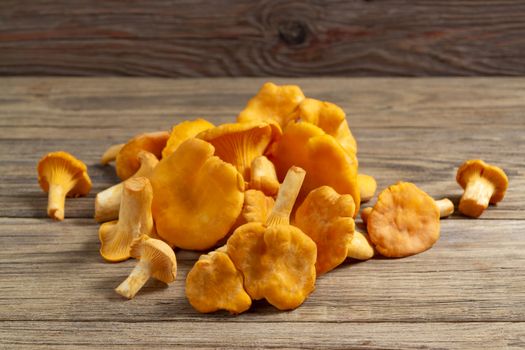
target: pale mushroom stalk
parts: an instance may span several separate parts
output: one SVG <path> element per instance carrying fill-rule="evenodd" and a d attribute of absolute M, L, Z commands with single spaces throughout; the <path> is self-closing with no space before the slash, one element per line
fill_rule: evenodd
<path fill-rule="evenodd" d="M 116 289 L 117 293 L 131 300 L 136 294 L 144 285 L 148 281 L 151 276 L 151 265 L 149 261 L 143 261 L 139 261 L 130 274 Z"/>
<path fill-rule="evenodd" d="M 468 182 L 465 191 L 460 200 L 459 207 L 460 211 L 467 212 L 464 208 L 468 207 L 480 208 L 477 211 L 471 210 L 473 216 L 478 216 L 489 206 L 490 200 L 494 193 L 495 187 L 493 183 L 483 177 L 477 177 Z"/>
<path fill-rule="evenodd" d="M 348 250 L 347 254 L 348 258 L 359 260 L 367 260 L 373 257 L 375 253 L 374 249 L 369 240 L 366 234 L 354 230 L 354 234 L 352 240 L 348 246 Z"/>
<path fill-rule="evenodd" d="M 124 182 L 121 182 L 106 189 L 98 193 L 95 200 L 95 220 L 98 222 L 103 222 L 118 219 L 119 214 L 122 192 L 124 186 Z M 140 164 L 140 168 L 131 178 L 142 177 L 149 178 L 159 161 L 152 153 L 145 151 L 140 151 L 138 157 Z"/>
<path fill-rule="evenodd" d="M 113 145 L 106 149 L 106 150 L 103 154 L 100 160 L 101 165 L 106 165 L 111 162 L 115 160 L 117 155 L 123 147 L 124 147 L 125 143 L 119 143 L 121 144 L 117 144 Z"/>
<path fill-rule="evenodd" d="M 62 184 L 50 184 L 49 188 L 48 199 L 48 203 L 47 212 L 50 217 L 60 221 L 64 219 L 64 213 L 66 194 L 70 191 L 73 186 L 71 185 L 66 187 Z"/>
<path fill-rule="evenodd" d="M 305 170 L 294 166 L 289 169 L 283 182 L 280 187 L 274 206 L 266 222 L 266 226 L 279 225 L 289 225 L 290 219 L 290 215 L 294 206 L 297 197 L 299 193 L 306 174 Z"/>
<path fill-rule="evenodd" d="M 440 213 L 440 218 L 444 218 L 450 216 L 454 211 L 454 205 L 452 201 L 447 198 L 444 198 L 439 200 L 435 200 L 435 202 L 439 209 Z"/>

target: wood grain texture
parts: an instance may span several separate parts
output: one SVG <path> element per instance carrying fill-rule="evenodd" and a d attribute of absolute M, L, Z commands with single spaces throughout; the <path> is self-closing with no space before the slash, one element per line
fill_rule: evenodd
<path fill-rule="evenodd" d="M 518 349 L 525 347 L 525 213 L 524 209 L 525 175 L 523 156 L 525 149 L 525 79 L 496 78 L 358 79 L 276 79 L 280 83 L 298 83 L 308 96 L 335 102 L 344 108 L 358 144 L 361 170 L 377 177 L 380 189 L 401 179 L 412 181 L 435 197 L 449 196 L 456 202 L 462 191 L 455 182 L 455 170 L 463 160 L 478 156 L 503 167 L 511 180 L 505 201 L 486 211 L 478 221 L 457 215 L 442 221 L 440 241 L 429 251 L 406 259 L 376 259 L 366 262 L 347 261 L 336 270 L 319 278 L 314 293 L 299 309 L 282 313 L 264 302 L 256 302 L 247 313 L 233 317 L 224 312 L 202 315 L 193 310 L 184 296 L 184 277 L 198 257 L 196 252 L 177 251 L 179 272 L 177 281 L 169 287 L 151 280 L 133 301 L 124 301 L 113 290 L 131 271 L 134 261 L 106 264 L 99 255 L 98 226 L 92 218 L 94 194 L 117 181 L 113 167 L 96 165 L 104 149 L 142 131 L 167 130 L 172 124 L 187 118 L 205 117 L 216 123 L 231 121 L 251 95 L 255 93 L 264 79 L 210 79 L 184 80 L 112 78 L 4 78 L 0 82 L 0 248 L 0 348 L 38 349 L 105 348 L 129 347 L 134 348 L 219 348 L 273 347 L 278 348 L 435 349 L 488 348 Z M 57 224 L 45 216 L 46 196 L 37 186 L 35 165 L 43 153 L 61 149 L 68 150 L 86 162 L 95 187 L 89 197 L 69 200 L 66 205 L 66 221 Z"/>
<path fill-rule="evenodd" d="M 78 0 L 74 4 L 66 0 L 46 1 L 2 0 L 0 8 L 0 75 L 117 75 L 178 77 L 229 76 L 364 76 L 521 75 L 525 74 L 525 4 L 518 0 L 483 1 L 479 0 L 446 2 L 417 0 L 368 1 L 363 0 L 291 1 L 266 0 L 260 1 L 161 0 L 124 2 Z"/>

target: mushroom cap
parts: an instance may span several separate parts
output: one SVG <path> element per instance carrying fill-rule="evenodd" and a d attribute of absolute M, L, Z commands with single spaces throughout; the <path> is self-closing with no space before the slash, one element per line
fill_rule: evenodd
<path fill-rule="evenodd" d="M 359 187 L 360 193 L 361 203 L 366 202 L 373 198 L 374 195 L 377 188 L 377 183 L 374 177 L 365 174 L 359 173 L 358 172 L 357 178 L 357 182 Z"/>
<path fill-rule="evenodd" d="M 249 100 L 243 111 L 241 111 L 236 120 L 241 123 L 256 121 L 269 123 L 275 127 L 282 129 L 288 122 L 292 116 L 292 113 L 305 97 L 303 93 L 299 87 L 295 85 L 287 85 L 279 86 L 267 81 L 261 88 L 257 94 Z"/>
<path fill-rule="evenodd" d="M 213 155 L 215 148 L 210 144 L 200 139 L 192 138 L 181 144 L 174 153 L 160 161 L 150 179 L 154 194 L 152 206 L 152 211 L 158 235 L 171 244 L 181 248 L 193 250 L 202 250 L 210 248 L 227 234 L 235 222 L 241 211 L 244 198 L 244 182 L 241 175 L 234 166 L 225 162 Z"/>
<path fill-rule="evenodd" d="M 151 276 L 165 283 L 170 283 L 175 280 L 177 272 L 177 263 L 175 254 L 172 248 L 166 243 L 161 240 L 150 238 L 140 242 L 138 248 L 138 255 L 141 261 L 147 261 L 150 266 Z"/>
<path fill-rule="evenodd" d="M 309 98 L 305 98 L 299 105 L 294 115 L 294 119 L 309 122 L 321 128 L 325 133 L 334 137 L 340 144 L 346 152 L 356 154 L 357 150 L 357 144 L 355 139 L 352 134 L 347 122 L 345 113 L 342 108 L 332 103 Z"/>
<path fill-rule="evenodd" d="M 322 186 L 310 192 L 306 198 L 296 211 L 294 225 L 298 227 L 316 243 L 317 247 L 317 252 L 316 271 L 318 275 L 328 272 L 344 262 L 347 256 L 348 246 L 352 240 L 355 228 L 353 217 L 355 209 L 355 205 L 351 195 L 340 195 L 335 190 L 328 186 Z"/>
<path fill-rule="evenodd" d="M 162 157 L 165 158 L 176 150 L 180 144 L 187 140 L 187 139 L 195 137 L 198 134 L 203 131 L 214 127 L 214 125 L 206 120 L 201 118 L 197 118 L 197 119 L 189 121 L 184 121 L 173 126 L 168 139 L 166 145 L 162 151 Z"/>
<path fill-rule="evenodd" d="M 491 182 L 494 186 L 494 191 L 490 199 L 490 203 L 494 204 L 500 201 L 504 198 L 508 185 L 508 177 L 502 169 L 496 166 L 485 163 L 483 160 L 476 159 L 474 160 L 468 160 L 459 167 L 456 176 L 456 181 L 464 190 L 468 183 L 474 179 L 482 177 Z"/>
<path fill-rule="evenodd" d="M 272 140 L 272 129 L 270 125 L 266 123 L 256 122 L 251 122 L 247 123 L 238 123 L 224 124 L 204 131 L 198 134 L 197 138 L 201 139 L 208 142 L 214 146 L 215 150 L 215 155 L 224 161 L 234 165 L 243 176 L 245 181 L 249 181 L 251 165 L 253 160 L 264 153 Z"/>
<path fill-rule="evenodd" d="M 251 299 L 244 289 L 243 284 L 243 278 L 241 272 L 237 270 L 235 266 L 227 254 L 222 251 L 213 251 L 208 254 L 200 256 L 198 260 L 187 275 L 185 291 L 190 304 L 199 312 L 208 313 L 223 309 L 231 313 L 236 314 L 246 311 L 251 305 Z"/>
<path fill-rule="evenodd" d="M 325 134 L 323 130 L 313 124 L 302 122 L 291 122 L 285 129 L 281 138 L 272 152 L 272 157 L 279 180 L 282 180 L 291 166 L 298 166 L 306 170 L 306 177 L 299 195 L 298 204 L 302 201 L 310 191 L 324 185 L 332 187 L 338 194 L 350 194 L 354 200 L 357 212 L 359 208 L 360 198 L 359 187 L 357 183 L 357 160 L 354 154 L 347 153 L 332 136 Z"/>
<path fill-rule="evenodd" d="M 71 196 L 87 195 L 91 189 L 92 184 L 87 172 L 87 168 L 85 164 L 69 153 L 61 151 L 46 154 L 39 162 L 37 167 L 38 175 L 38 180 L 41 188 L 48 193 L 50 184 L 68 184 L 71 188 L 66 195 Z"/>
<path fill-rule="evenodd" d="M 388 257 L 403 257 L 419 253 L 429 249 L 440 237 L 440 218 L 439 209 L 431 197 L 412 183 L 401 182 L 390 186 L 379 194 L 377 201 L 367 220 L 367 228 L 369 237 L 377 250 L 382 255 Z"/>
<path fill-rule="evenodd" d="M 298 307 L 314 289 L 316 276 L 315 270 L 316 252 L 317 248 L 314 242 L 298 228 L 288 225 L 274 225 L 267 227 L 260 223 L 249 223 L 238 228 L 228 240 L 227 245 L 227 252 L 235 265 L 243 274 L 245 288 L 252 299 L 258 300 L 263 298 L 267 299 L 269 303 L 282 310 L 292 309 Z"/>
<path fill-rule="evenodd" d="M 169 133 L 164 131 L 160 132 L 155 132 L 139 134 L 128 141 L 122 148 L 116 157 L 116 171 L 117 175 L 121 180 L 125 180 L 135 174 L 140 167 L 140 163 L 137 156 L 139 152 L 143 150 L 152 153 L 160 160 L 162 152 L 169 137 Z"/>

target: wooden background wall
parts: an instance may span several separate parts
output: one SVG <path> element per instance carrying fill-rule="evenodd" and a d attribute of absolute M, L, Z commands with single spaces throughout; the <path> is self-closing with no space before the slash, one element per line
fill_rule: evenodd
<path fill-rule="evenodd" d="M 515 0 L 368 0 L 327 1 L 177 0 L 90 0 L 0 0 L 0 75 L 120 75 L 186 77 L 209 76 L 316 76 L 321 75 L 344 76 L 525 75 L 525 1 Z"/>

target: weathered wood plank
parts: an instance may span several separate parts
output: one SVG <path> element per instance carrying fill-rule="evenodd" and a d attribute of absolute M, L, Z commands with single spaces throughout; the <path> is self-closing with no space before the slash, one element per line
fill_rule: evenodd
<path fill-rule="evenodd" d="M 387 1 L 273 1 L 205 1 L 159 0 L 126 4 L 116 1 L 76 1 L 74 7 L 67 1 L 36 1 L 4 0 L 0 4 L 0 74 L 35 75 L 119 75 L 187 77 L 216 76 L 388 75 L 422 76 L 435 75 L 524 75 L 525 24 L 522 19 L 525 14 L 525 5 L 518 0 L 437 2 L 397 0 Z"/>
<path fill-rule="evenodd" d="M 188 348 L 196 349 L 241 348 L 316 349 L 326 348 L 335 349 L 458 349 L 522 349 L 525 344 L 525 323 L 519 323 L 377 323 L 373 324 L 347 323 L 259 323 L 211 322 L 192 324 L 173 322 L 138 322 L 6 322 L 0 322 L 0 338 L 8 348 L 25 349 L 61 349 L 102 347 L 106 349 L 126 348 L 141 349 L 159 349 Z"/>
<path fill-rule="evenodd" d="M 116 264 L 105 263 L 99 255 L 98 225 L 92 220 L 69 219 L 59 224 L 48 219 L 0 219 L 0 246 L 4 248 L 0 253 L 0 320 L 129 321 L 184 321 L 201 322 L 227 320 L 234 322 L 430 322 L 509 321 L 525 322 L 525 265 L 523 232 L 525 228 L 525 221 L 475 220 L 443 220 L 442 225 L 442 237 L 430 251 L 409 258 L 393 260 L 377 259 L 362 263 L 348 262 L 334 271 L 318 279 L 315 291 L 301 307 L 291 312 L 280 312 L 263 302 L 259 302 L 247 313 L 234 318 L 224 313 L 203 316 L 192 309 L 184 296 L 184 279 L 199 253 L 178 251 L 178 279 L 168 288 L 157 282 L 152 282 L 132 301 L 125 301 L 113 291 L 132 269 L 133 261 Z"/>

